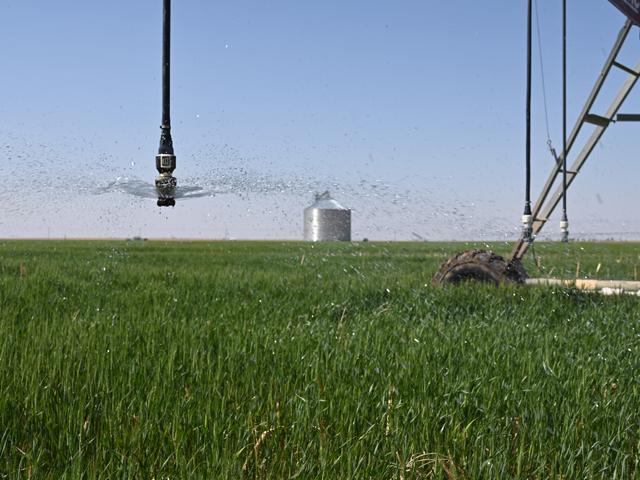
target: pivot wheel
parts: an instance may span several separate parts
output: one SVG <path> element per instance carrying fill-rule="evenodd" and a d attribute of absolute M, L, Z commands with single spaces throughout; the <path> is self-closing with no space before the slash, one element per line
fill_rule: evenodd
<path fill-rule="evenodd" d="M 516 260 L 509 262 L 500 256 L 485 250 L 474 249 L 462 252 L 443 263 L 432 279 L 432 283 L 436 285 L 449 284 L 457 284 L 468 281 L 491 283 L 497 286 L 501 284 L 523 284 L 528 277 L 520 261 Z"/>

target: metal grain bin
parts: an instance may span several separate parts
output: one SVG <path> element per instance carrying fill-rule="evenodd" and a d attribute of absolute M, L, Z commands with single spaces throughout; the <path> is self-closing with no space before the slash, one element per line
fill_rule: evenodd
<path fill-rule="evenodd" d="M 328 191 L 321 194 L 316 195 L 315 203 L 304 210 L 304 236 L 305 240 L 314 242 L 323 241 L 351 241 L 351 210 L 342 206 L 336 201 L 332 199 Z"/>

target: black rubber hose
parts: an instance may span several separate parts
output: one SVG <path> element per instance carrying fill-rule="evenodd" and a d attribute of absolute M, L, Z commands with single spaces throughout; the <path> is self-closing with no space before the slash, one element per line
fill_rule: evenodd
<path fill-rule="evenodd" d="M 163 27 L 162 90 L 162 113 L 161 136 L 158 154 L 174 155 L 173 143 L 171 135 L 170 112 L 170 75 L 171 53 L 171 0 L 164 0 L 163 17 Z"/>
<path fill-rule="evenodd" d="M 531 215 L 531 200 L 530 196 L 531 184 L 531 107 L 532 85 L 532 4 L 533 0 L 528 0 L 527 37 L 527 80 L 526 103 L 526 173 L 525 202 L 524 215 Z"/>
<path fill-rule="evenodd" d="M 563 82 L 563 135 L 563 196 L 562 200 L 563 210 L 562 220 L 567 222 L 567 1 L 563 0 Z"/>
<path fill-rule="evenodd" d="M 171 35 L 171 0 L 164 0 L 163 19 L 163 66 L 162 71 L 163 75 L 162 94 L 163 98 L 162 109 L 162 126 L 170 127 L 170 89 Z"/>

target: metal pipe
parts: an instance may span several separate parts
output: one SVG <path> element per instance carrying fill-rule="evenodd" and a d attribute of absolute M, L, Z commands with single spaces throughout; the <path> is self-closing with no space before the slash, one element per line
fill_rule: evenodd
<path fill-rule="evenodd" d="M 163 93 L 162 127 L 170 127 L 170 73 L 171 51 L 171 0 L 164 0 L 163 19 Z"/>
<path fill-rule="evenodd" d="M 585 104 L 567 141 L 567 154 L 571 151 L 573 146 L 579 135 L 584 124 L 584 120 L 588 115 L 603 87 L 605 80 L 608 76 L 617 56 L 624 44 L 632 26 L 631 22 L 627 20 L 619 33 L 615 43 L 595 84 Z M 534 208 L 533 213 L 534 218 L 538 218 L 540 211 L 545 203 L 546 199 L 552 188 L 562 167 L 562 162 L 558 161 L 554 166 L 552 172 L 547 180 L 537 201 Z"/>
<path fill-rule="evenodd" d="M 525 214 L 531 214 L 530 204 L 531 184 L 531 108 L 532 86 L 532 0 L 528 0 L 527 53 L 527 81 L 526 104 L 526 181 L 525 204 Z"/>
<path fill-rule="evenodd" d="M 584 146 L 567 171 L 567 191 L 571 185 L 584 164 L 607 129 L 608 125 L 596 126 L 596 127 Z M 540 210 L 536 204 L 536 213 L 532 228 L 533 235 L 537 235 L 540 231 L 555 209 L 561 203 L 562 193 L 561 185 L 559 186 L 548 201 L 540 205 Z M 610 119 L 615 118 L 616 114 L 635 86 L 640 77 L 635 75 L 629 75 L 615 98 L 607 110 L 604 116 Z M 529 244 L 520 239 L 515 245 L 510 258 L 512 259 L 522 259 L 528 248 Z M 640 61 L 635 66 L 636 71 L 640 72 Z M 545 192 L 545 197 L 549 192 Z"/>
<path fill-rule="evenodd" d="M 599 76 L 567 140 L 567 154 L 571 152 L 579 134 L 613 66 L 617 64 L 616 59 L 626 40 L 633 25 L 631 21 L 627 20 L 622 28 Z M 561 199 L 556 193 L 550 205 L 547 205 L 547 198 L 552 190 L 563 165 L 562 159 L 557 160 L 534 206 L 533 213 L 532 235 L 536 235 L 542 228 Z M 638 80 L 636 73 L 630 75 L 618 96 L 614 101 L 605 117 L 613 119 L 623 101 Z M 574 165 L 581 165 L 585 162 L 593 148 L 608 126 L 608 124 L 597 128 L 588 141 L 587 145 L 574 161 Z M 516 243 L 509 258 L 511 260 L 521 260 L 531 244 L 522 235 Z M 571 167 L 568 172 L 567 190 L 571 184 L 577 168 Z M 634 70 L 640 72 L 640 63 Z"/>
<path fill-rule="evenodd" d="M 178 182 L 172 174 L 176 167 L 176 160 L 171 133 L 170 112 L 171 33 L 171 0 L 163 0 L 163 41 L 162 64 L 162 117 L 160 142 L 158 152 L 156 156 L 156 167 L 159 174 L 155 181 L 156 188 L 158 195 L 158 206 L 175 206 L 174 193 Z"/>
<path fill-rule="evenodd" d="M 522 239 L 528 242 L 532 241 L 531 230 L 532 219 L 531 208 L 531 108 L 532 86 L 532 6 L 533 0 L 528 0 L 527 27 L 527 64 L 526 109 L 526 142 L 525 165 L 525 205 L 522 219 L 523 227 Z"/>
<path fill-rule="evenodd" d="M 640 295 L 640 281 L 610 280 L 578 279 L 535 278 L 526 280 L 526 285 L 559 286 L 574 287 L 582 290 L 597 291 L 607 294 L 631 294 Z"/>
<path fill-rule="evenodd" d="M 158 153 L 166 155 L 173 155 L 174 153 L 171 135 L 170 110 L 170 75 L 171 53 L 171 0 L 164 0 L 163 17 L 163 38 L 162 71 L 162 112 L 161 135 L 160 145 Z"/>
<path fill-rule="evenodd" d="M 569 226 L 567 212 L 567 0 L 563 0 L 563 4 L 562 8 L 563 12 L 563 63 L 562 67 L 563 73 L 563 84 L 562 88 L 563 92 L 562 110 L 563 136 L 563 152 L 562 159 L 563 163 L 562 172 L 562 216 L 560 224 L 562 242 L 568 242 L 568 230 Z"/>

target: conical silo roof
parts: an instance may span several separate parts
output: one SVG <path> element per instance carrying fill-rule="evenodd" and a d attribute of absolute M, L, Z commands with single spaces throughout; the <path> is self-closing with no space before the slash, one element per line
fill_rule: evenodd
<path fill-rule="evenodd" d="M 334 199 L 331 196 L 329 191 L 326 191 L 320 194 L 316 194 L 315 201 L 311 206 L 307 207 L 307 209 L 330 210 L 350 210 L 343 206 Z"/>

